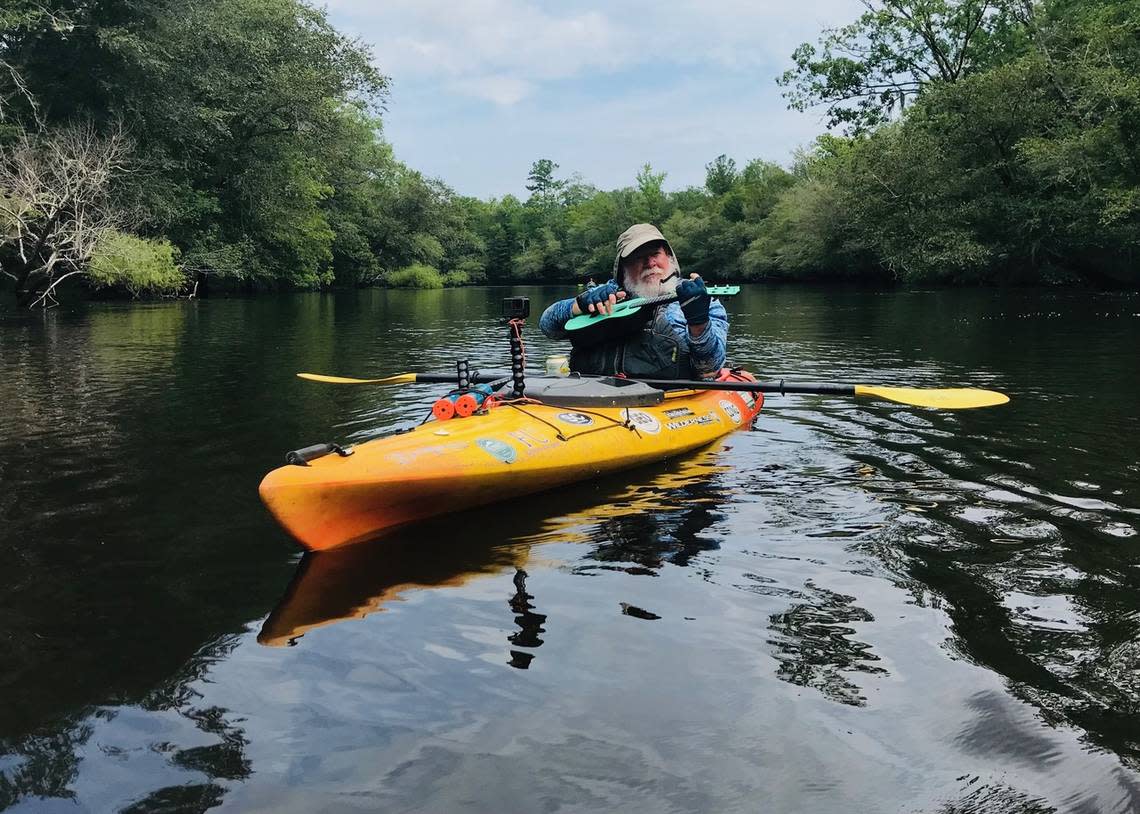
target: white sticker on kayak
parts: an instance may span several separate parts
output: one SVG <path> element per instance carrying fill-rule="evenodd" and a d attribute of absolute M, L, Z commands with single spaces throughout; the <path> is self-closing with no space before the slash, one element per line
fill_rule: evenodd
<path fill-rule="evenodd" d="M 656 417 L 644 411 L 631 409 L 627 411 L 627 419 L 637 430 L 652 434 L 658 434 L 661 429 L 660 423 Z"/>
<path fill-rule="evenodd" d="M 568 424 L 579 426 L 587 426 L 593 424 L 593 418 L 585 414 L 574 412 L 564 412 L 557 415 L 558 420 Z"/>
<path fill-rule="evenodd" d="M 755 394 L 749 391 L 738 391 L 738 394 L 742 399 L 750 411 L 755 405 L 756 401 Z"/>
<path fill-rule="evenodd" d="M 739 424 L 741 423 L 741 413 L 739 409 L 735 404 L 728 400 L 720 400 L 719 405 L 724 412 L 734 423 Z"/>
<path fill-rule="evenodd" d="M 544 437 L 537 437 L 533 435 L 525 430 L 518 430 L 507 433 L 509 437 L 514 439 L 519 442 L 527 449 L 533 449 L 540 446 L 550 445 L 553 442 L 549 439 Z"/>
<path fill-rule="evenodd" d="M 484 438 L 476 441 L 476 445 L 501 461 L 508 464 L 513 463 L 516 459 L 516 451 L 511 445 L 497 439 Z"/>
<path fill-rule="evenodd" d="M 404 451 L 391 454 L 390 459 L 394 462 L 401 465 L 407 465 L 427 456 L 439 456 L 451 454 L 467 448 L 469 443 L 462 441 L 451 441 L 419 447 Z M 436 436 L 441 431 L 436 431 Z"/>

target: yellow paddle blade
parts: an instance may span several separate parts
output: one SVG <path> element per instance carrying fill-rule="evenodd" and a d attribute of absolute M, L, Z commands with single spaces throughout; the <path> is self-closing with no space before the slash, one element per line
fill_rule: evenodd
<path fill-rule="evenodd" d="M 1002 393 L 988 390 L 969 388 L 947 389 L 900 388 L 856 385 L 854 394 L 875 397 L 909 405 L 947 409 L 966 409 L 999 405 L 1009 402 L 1009 397 Z"/>
<path fill-rule="evenodd" d="M 339 384 L 396 384 L 413 383 L 417 381 L 417 373 L 405 373 L 383 378 L 373 379 L 361 379 L 345 377 L 341 377 L 311 373 L 297 373 L 298 377 L 308 380 L 326 383 Z"/>

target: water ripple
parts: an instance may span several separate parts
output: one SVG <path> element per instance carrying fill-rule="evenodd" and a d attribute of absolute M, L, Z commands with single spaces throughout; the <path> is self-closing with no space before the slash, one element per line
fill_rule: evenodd
<path fill-rule="evenodd" d="M 772 396 L 755 428 L 689 458 L 397 531 L 381 545 L 302 557 L 257 504 L 255 483 L 287 450 L 320 440 L 359 442 L 422 421 L 437 390 L 423 387 L 327 387 L 296 379 L 299 370 L 369 377 L 411 370 L 451 371 L 457 356 L 487 370 L 505 363 L 497 301 L 509 293 L 550 300 L 563 288 L 321 294 L 137 306 L 105 304 L 32 316 L 0 312 L 0 515 L 8 575 L 0 616 L 6 650 L 5 703 L 0 709 L 0 806 L 15 810 L 320 810 L 324 809 L 660 811 L 727 810 L 948 812 L 1129 811 L 1140 809 L 1140 571 L 1135 350 L 1140 341 L 1135 296 L 1023 292 L 865 292 L 749 286 L 732 304 L 731 356 L 766 377 L 941 387 L 992 387 L 1014 396 L 1004 408 L 948 413 L 863 400 Z M 562 347 L 529 330 L 531 363 Z M 1115 386 L 1090 392 L 1092 378 Z"/>

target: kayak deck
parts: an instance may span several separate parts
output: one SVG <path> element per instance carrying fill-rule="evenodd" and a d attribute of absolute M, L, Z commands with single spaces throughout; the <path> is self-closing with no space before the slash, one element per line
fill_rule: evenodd
<path fill-rule="evenodd" d="M 763 396 L 743 391 L 680 391 L 666 393 L 659 403 L 639 406 L 557 406 L 528 399 L 504 402 L 474 415 L 443 421 L 430 420 L 412 430 L 360 444 L 348 456 L 326 455 L 302 465 L 287 465 L 271 471 L 260 484 L 260 496 L 274 517 L 308 550 L 321 550 L 371 539 L 386 529 L 417 520 L 537 492 L 657 460 L 698 448 L 737 428 L 749 425 L 762 408 Z M 747 374 L 728 374 L 721 379 L 745 381 Z"/>

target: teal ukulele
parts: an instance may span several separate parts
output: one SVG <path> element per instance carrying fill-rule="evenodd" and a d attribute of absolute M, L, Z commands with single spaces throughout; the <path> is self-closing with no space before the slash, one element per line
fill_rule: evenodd
<path fill-rule="evenodd" d="M 584 314 L 571 318 L 564 326 L 566 330 L 571 332 L 597 326 L 607 321 L 619 321 L 632 316 L 647 308 L 646 313 L 654 306 L 677 300 L 677 295 L 673 293 L 649 298 L 639 298 L 624 300 L 617 303 L 609 315 L 595 314 Z M 726 297 L 733 296 L 739 293 L 740 287 L 736 285 L 708 286 L 707 293 L 714 297 Z"/>

